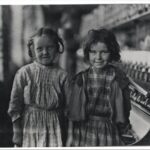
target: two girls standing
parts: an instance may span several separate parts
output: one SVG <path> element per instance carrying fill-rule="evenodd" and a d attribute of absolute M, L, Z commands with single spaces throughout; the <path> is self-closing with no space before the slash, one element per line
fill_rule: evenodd
<path fill-rule="evenodd" d="M 14 135 L 13 137 L 13 141 L 16 145 L 26 147 L 37 147 L 64 146 L 67 127 L 65 122 L 64 111 L 66 106 L 68 111 L 67 115 L 70 121 L 69 125 L 67 141 L 67 146 L 97 146 L 104 145 L 102 146 L 123 145 L 120 136 L 126 126 L 129 122 L 128 118 L 130 109 L 130 103 L 128 99 L 124 99 L 128 96 L 128 81 L 125 74 L 112 64 L 113 61 L 118 61 L 120 58 L 120 51 L 119 46 L 113 33 L 105 29 L 95 30 L 91 30 L 88 35 L 84 47 L 84 53 L 86 61 L 90 62 L 90 67 L 86 70 L 76 75 L 70 84 L 68 74 L 56 65 L 55 66 L 55 61 L 59 54 L 63 52 L 63 44 L 56 32 L 48 28 L 41 28 L 32 38 L 29 43 L 29 55 L 33 58 L 34 62 L 23 67 L 16 74 L 13 85 L 8 113 L 12 118 Z M 78 96 L 77 100 L 71 96 L 75 92 L 71 89 L 77 84 L 76 88 L 81 89 L 83 97 Z"/>

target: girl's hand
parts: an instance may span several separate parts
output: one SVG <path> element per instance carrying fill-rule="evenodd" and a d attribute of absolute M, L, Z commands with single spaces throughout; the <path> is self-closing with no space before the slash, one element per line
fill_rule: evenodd
<path fill-rule="evenodd" d="M 14 144 L 14 147 L 22 147 L 16 144 Z"/>
<path fill-rule="evenodd" d="M 73 123 L 70 121 L 69 120 L 68 132 L 66 144 L 67 148 L 68 147 L 72 146 L 73 136 Z"/>
<path fill-rule="evenodd" d="M 69 137 L 67 140 L 66 145 L 67 147 L 71 147 L 72 145 L 72 137 Z"/>
<path fill-rule="evenodd" d="M 14 131 L 13 138 L 12 140 L 15 145 L 15 147 L 21 147 L 22 145 L 22 138 L 23 136 L 22 131 L 16 131 L 15 133 Z"/>
<path fill-rule="evenodd" d="M 13 139 L 12 140 L 15 145 L 15 146 L 20 147 L 22 146 L 23 135 L 23 131 L 21 123 L 21 119 L 17 119 L 17 120 L 13 122 Z"/>

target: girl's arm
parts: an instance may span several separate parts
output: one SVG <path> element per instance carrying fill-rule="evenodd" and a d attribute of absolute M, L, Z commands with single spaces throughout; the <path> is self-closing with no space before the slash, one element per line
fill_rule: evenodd
<path fill-rule="evenodd" d="M 67 139 L 66 146 L 69 147 L 72 145 L 73 135 L 73 122 L 71 121 L 70 120 L 68 126 Z"/>
<path fill-rule="evenodd" d="M 124 124 L 125 122 L 125 116 L 124 107 L 124 103 L 123 98 L 122 91 L 117 82 L 115 81 L 113 85 L 114 102 L 113 106 L 114 104 L 114 111 L 115 121 L 118 125 L 118 123 Z"/>
<path fill-rule="evenodd" d="M 21 119 L 20 118 L 16 120 L 13 122 L 13 131 L 14 135 L 13 133 L 13 139 L 12 140 L 16 148 L 17 147 L 21 147 L 22 145 L 23 132 L 22 129 Z"/>
<path fill-rule="evenodd" d="M 124 112 L 126 123 L 126 124 L 130 124 L 130 120 L 129 120 L 131 108 L 130 92 L 129 86 L 126 86 L 123 90 L 122 88 L 123 102 L 124 108 Z"/>
<path fill-rule="evenodd" d="M 8 113 L 11 118 L 12 118 L 12 122 L 13 122 L 19 118 L 21 117 L 23 111 L 24 101 L 24 94 L 25 78 L 23 72 L 22 72 L 19 70 L 16 74 L 14 79 L 12 88 L 10 100 L 9 104 Z"/>
<path fill-rule="evenodd" d="M 130 122 L 129 118 L 131 109 L 130 92 L 129 86 L 130 82 L 130 80 L 126 73 L 121 69 L 117 67 L 115 67 L 116 73 L 116 80 L 118 83 L 120 89 L 121 89 L 123 101 L 123 106 L 124 112 L 125 122 L 126 126 L 130 126 Z"/>
<path fill-rule="evenodd" d="M 70 89 L 71 77 L 68 75 L 67 74 L 64 78 L 63 85 L 62 83 L 63 87 L 62 85 L 62 90 L 64 97 L 65 113 L 65 116 L 67 116 L 68 110 L 68 106 L 70 99 Z"/>
<path fill-rule="evenodd" d="M 125 102 L 124 96 L 126 96 L 126 98 L 129 98 L 129 92 L 128 89 L 126 89 L 122 90 L 117 84 L 117 81 L 116 84 L 116 89 L 115 104 L 115 112 L 116 120 L 115 120 L 117 124 L 120 134 L 122 134 L 126 133 L 129 129 L 130 125 L 129 116 L 130 109 L 128 105 L 126 104 L 128 104 L 127 101 Z M 131 99 L 128 99 L 128 100 L 129 101 Z"/>
<path fill-rule="evenodd" d="M 24 100 L 23 99 L 24 91 L 25 79 L 22 72 L 18 71 L 16 75 L 15 76 L 12 88 L 11 95 L 11 99 L 9 105 L 8 113 L 10 116 L 12 120 L 13 126 L 13 140 L 14 144 L 19 145 L 17 146 L 21 146 L 22 142 L 22 127 L 21 123 L 22 119 L 21 116 L 22 116 Z"/>
<path fill-rule="evenodd" d="M 73 123 L 70 119 L 69 121 L 68 114 L 68 107 L 70 99 L 70 89 L 71 77 L 70 76 L 66 76 L 63 83 L 63 88 L 62 89 L 65 100 L 65 111 L 64 109 L 65 113 L 65 116 L 68 120 L 67 135 L 67 137 L 65 145 L 68 147 L 70 147 L 72 143 L 73 135 Z"/>

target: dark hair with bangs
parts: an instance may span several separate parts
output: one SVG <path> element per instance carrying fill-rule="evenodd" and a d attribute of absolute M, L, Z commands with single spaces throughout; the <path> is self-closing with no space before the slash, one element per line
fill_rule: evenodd
<path fill-rule="evenodd" d="M 59 36 L 57 32 L 57 31 L 54 30 L 48 27 L 43 27 L 39 29 L 35 34 L 31 36 L 27 44 L 28 48 L 28 53 L 30 57 L 33 57 L 32 47 L 34 44 L 34 38 L 36 37 L 40 37 L 44 35 L 47 35 L 50 39 L 54 40 L 53 41 L 56 45 L 56 49 L 57 49 L 59 53 L 63 53 L 64 49 L 64 46 L 63 41 Z"/>
<path fill-rule="evenodd" d="M 107 47 L 109 52 L 110 52 L 110 61 L 119 61 L 120 59 L 120 47 L 113 32 L 110 30 L 103 28 L 99 29 L 96 29 L 98 30 L 93 29 L 89 31 L 87 36 L 83 44 L 84 58 L 84 59 L 87 63 L 89 60 L 89 52 L 91 49 L 91 45 L 98 43 L 96 42 L 101 42 L 105 44 L 106 44 Z"/>

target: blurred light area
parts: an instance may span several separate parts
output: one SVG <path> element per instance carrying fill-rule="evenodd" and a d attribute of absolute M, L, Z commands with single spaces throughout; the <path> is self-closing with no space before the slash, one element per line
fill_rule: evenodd
<path fill-rule="evenodd" d="M 76 72 L 77 73 L 83 70 L 88 68 L 89 66 L 89 64 L 87 63 L 85 63 L 84 58 L 84 53 L 82 48 L 78 49 L 76 53 L 77 59 L 77 65 L 76 63 L 77 67 Z"/>
<path fill-rule="evenodd" d="M 3 59 L 0 58 L 0 81 L 3 81 L 4 80 L 3 71 Z"/>
<path fill-rule="evenodd" d="M 130 119 L 132 126 L 132 127 L 137 135 L 139 139 L 142 139 L 146 134 L 150 127 L 150 122 L 148 121 L 149 119 L 145 117 L 147 116 L 143 115 L 142 111 L 138 109 L 133 105 L 132 106 L 132 110 L 130 115 Z M 142 127 L 143 125 L 143 129 Z"/>
<path fill-rule="evenodd" d="M 37 30 L 38 29 L 42 27 L 43 25 L 44 27 L 44 19 L 43 12 L 41 6 L 24 6 L 23 12 L 24 12 L 23 16 L 24 20 L 23 19 L 24 24 L 23 25 L 24 27 L 22 35 L 23 41 L 23 45 L 22 49 L 24 50 L 23 53 L 24 58 L 24 62 L 29 62 L 30 60 L 30 58 L 28 54 L 27 43 L 29 39 Z"/>
<path fill-rule="evenodd" d="M 12 45 L 11 43 L 12 46 L 11 53 L 12 60 L 15 61 L 13 62 L 19 66 L 22 65 L 23 56 L 22 53 L 22 44 L 21 46 L 22 41 L 21 43 L 22 37 L 23 23 L 22 19 L 23 21 L 22 15 L 23 17 L 23 10 L 22 12 L 23 6 L 11 6 L 12 10 L 12 20 L 11 33 L 12 33 L 11 37 L 12 43 L 11 41 Z"/>
<path fill-rule="evenodd" d="M 35 31 L 38 28 L 44 25 L 44 20 L 41 11 L 42 11 L 40 6 L 20 6 L 12 5 L 11 8 L 12 12 L 12 16 L 11 37 L 11 46 L 12 44 L 11 53 L 11 58 L 16 65 L 20 66 L 29 61 L 30 59 L 28 55 L 27 44 L 27 42 L 32 35 Z"/>
<path fill-rule="evenodd" d="M 150 35 L 148 35 L 150 34 L 146 35 L 143 41 L 140 41 L 140 48 L 144 50 L 149 50 L 150 52 Z"/>
<path fill-rule="evenodd" d="M 149 66 L 150 66 L 150 52 L 148 51 L 134 50 L 123 50 L 125 51 L 121 51 L 121 60 L 125 62 L 126 62 L 137 63 L 135 62 L 146 64 Z"/>
<path fill-rule="evenodd" d="M 80 34 L 81 38 L 84 38 L 90 29 L 96 29 L 102 27 L 104 25 L 104 21 L 105 17 L 104 19 L 105 13 L 104 15 L 105 11 L 104 12 L 105 8 L 105 5 L 99 5 L 97 9 L 96 7 L 90 14 L 85 15 L 82 17 L 82 21 L 80 29 Z"/>
<path fill-rule="evenodd" d="M 81 48 L 77 50 L 77 56 L 80 57 L 84 57 L 83 49 Z"/>

